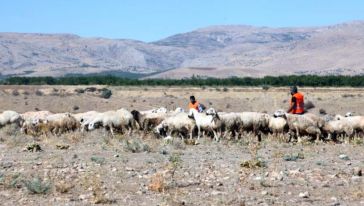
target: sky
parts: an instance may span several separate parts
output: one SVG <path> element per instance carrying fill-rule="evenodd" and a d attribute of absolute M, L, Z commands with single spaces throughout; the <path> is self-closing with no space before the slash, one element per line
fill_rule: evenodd
<path fill-rule="evenodd" d="M 244 25 L 278 27 L 292 27 L 329 25 L 356 20 L 364 20 L 364 0 L 358 0 L 229 0 L 0 0 L 0 32 L 60 33 L 71 33 L 86 37 L 101 37 L 117 39 L 134 39 L 148 42 L 158 40 L 179 33 L 188 32 L 200 28 L 215 25 L 230 25 L 234 24 Z"/>

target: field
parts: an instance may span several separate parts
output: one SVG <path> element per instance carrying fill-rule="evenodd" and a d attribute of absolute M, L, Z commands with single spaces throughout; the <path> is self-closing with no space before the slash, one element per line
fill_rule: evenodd
<path fill-rule="evenodd" d="M 66 133 L 60 136 L 43 136 L 35 138 L 22 134 L 13 125 L 0 128 L 0 205 L 79 205 L 102 204 L 129 205 L 364 205 L 364 181 L 361 173 L 364 168 L 364 148 L 363 137 L 337 144 L 332 142 L 320 143 L 305 142 L 298 144 L 282 142 L 280 138 L 269 135 L 264 137 L 262 143 L 257 143 L 255 137 L 248 135 L 237 141 L 223 139 L 218 143 L 204 137 L 198 146 L 178 139 L 170 141 L 155 138 L 152 134 L 145 135 L 135 131 L 131 136 L 121 135 L 111 138 L 102 131 Z M 270 88 L 178 87 L 108 87 L 112 92 L 111 99 L 100 98 L 100 91 L 90 89 L 82 91 L 88 86 L 0 86 L 0 111 L 9 109 L 21 112 L 36 110 L 48 110 L 54 112 L 81 112 L 93 110 L 103 111 L 121 108 L 143 110 L 164 106 L 169 109 L 180 107 L 186 108 L 189 96 L 194 95 L 201 102 L 220 111 L 257 111 L 271 113 L 278 109 L 288 108 L 289 88 Z M 364 109 L 362 96 L 364 89 L 342 88 L 302 88 L 306 101 L 310 101 L 316 106 L 310 111 L 314 113 L 343 114 L 350 111 L 357 115 L 364 115 Z M 94 86 L 101 89 L 105 86 Z"/>

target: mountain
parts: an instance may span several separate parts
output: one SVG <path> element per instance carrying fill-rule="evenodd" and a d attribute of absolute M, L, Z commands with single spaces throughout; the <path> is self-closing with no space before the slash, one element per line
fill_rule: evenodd
<path fill-rule="evenodd" d="M 364 74 L 364 21 L 356 21 L 330 26 L 295 28 L 275 28 L 238 25 L 215 26 L 199 29 L 191 32 L 174 35 L 155 42 L 146 42 L 124 39 L 84 38 L 70 34 L 41 34 L 19 33 L 0 33 L 0 71 L 3 76 L 15 75 L 32 76 L 60 76 L 76 74 L 113 73 L 127 73 L 151 75 L 145 78 L 185 78 L 193 75 L 217 77 L 283 75 L 291 74 L 344 75 L 355 75 Z"/>

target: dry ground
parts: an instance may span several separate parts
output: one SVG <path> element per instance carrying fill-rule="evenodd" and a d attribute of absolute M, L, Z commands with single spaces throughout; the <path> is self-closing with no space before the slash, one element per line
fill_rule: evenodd
<path fill-rule="evenodd" d="M 307 143 L 301 144 L 283 143 L 276 137 L 264 137 L 262 143 L 257 144 L 254 138 L 249 135 L 238 141 L 223 140 L 217 143 L 205 138 L 199 145 L 191 145 L 176 138 L 173 142 L 166 142 L 151 135 L 144 136 L 136 132 L 130 137 L 119 135 L 112 139 L 102 131 L 95 131 L 83 134 L 78 132 L 66 134 L 59 137 L 52 136 L 35 138 L 21 134 L 15 126 L 7 126 L 0 129 L 0 205 L 87 205 L 99 203 L 121 205 L 359 205 L 364 205 L 364 187 L 363 178 L 358 172 L 364 168 L 363 138 L 358 138 L 349 143 L 336 144 L 332 143 Z M 42 87 L 2 86 L 0 90 L 0 110 L 11 109 L 21 112 L 38 109 L 56 112 L 74 111 L 74 106 L 79 106 L 77 111 L 97 110 L 102 111 L 124 107 L 128 109 L 147 109 L 159 106 L 165 106 L 170 109 L 187 104 L 189 94 L 194 94 L 201 102 L 224 111 L 266 111 L 270 113 L 277 109 L 286 107 L 289 96 L 286 88 L 271 88 L 267 91 L 260 88 L 162 88 L 111 87 L 113 94 L 110 99 L 102 99 L 95 93 L 76 94 L 73 87 Z M 348 111 L 364 114 L 362 103 L 362 90 L 349 88 L 341 89 L 308 88 L 303 90 L 308 100 L 312 101 L 317 107 L 311 112 L 317 113 L 321 107 L 329 114 L 344 113 Z M 42 151 L 30 151 L 26 147 L 38 143 Z"/>

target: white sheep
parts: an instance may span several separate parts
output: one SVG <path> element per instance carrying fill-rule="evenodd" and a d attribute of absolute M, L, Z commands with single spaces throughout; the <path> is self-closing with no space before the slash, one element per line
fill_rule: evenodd
<path fill-rule="evenodd" d="M 364 132 L 364 116 L 354 116 L 352 112 L 348 112 L 344 115 L 346 116 L 339 115 L 335 115 L 335 120 L 344 120 L 349 122 L 347 123 L 350 123 L 354 130 L 355 131 L 359 131 Z"/>
<path fill-rule="evenodd" d="M 172 132 L 176 132 L 181 135 L 182 139 L 183 138 L 185 137 L 183 135 L 187 132 L 189 135 L 191 140 L 192 139 L 193 131 L 196 125 L 194 120 L 189 117 L 186 113 L 177 113 L 177 114 L 170 116 L 165 119 L 155 128 L 156 132 L 164 136 L 172 136 Z"/>
<path fill-rule="evenodd" d="M 261 137 L 262 133 L 267 131 L 268 130 L 270 115 L 266 114 L 267 113 L 251 112 L 240 112 L 242 113 L 238 113 L 241 123 L 241 131 L 251 131 L 258 137 L 258 141 L 261 141 Z"/>
<path fill-rule="evenodd" d="M 174 110 L 170 112 L 173 113 L 182 113 L 186 111 L 183 109 L 184 108 L 178 107 Z"/>
<path fill-rule="evenodd" d="M 14 111 L 8 110 L 7 111 L 3 111 L 0 115 L 0 127 L 5 126 L 7 124 L 11 124 L 15 123 L 19 126 L 23 125 L 22 124 L 23 119 L 21 118 L 20 114 Z"/>
<path fill-rule="evenodd" d="M 200 113 L 196 110 L 194 109 L 190 109 L 189 114 L 189 116 L 194 118 L 196 125 L 198 129 L 198 140 L 200 139 L 201 133 L 201 129 L 205 131 L 212 131 L 214 135 L 215 140 L 218 141 L 221 134 L 221 120 L 220 120 L 218 115 L 215 110 L 211 109 L 206 111 L 206 113 Z"/>
<path fill-rule="evenodd" d="M 88 112 L 73 114 L 73 115 L 76 119 L 81 125 L 80 127 L 82 132 L 86 129 L 87 129 L 89 123 L 95 119 L 100 113 L 95 111 L 88 111 Z"/>
<path fill-rule="evenodd" d="M 20 114 L 24 121 L 21 128 L 21 132 L 28 134 L 37 135 L 38 131 L 36 130 L 38 130 L 37 126 L 41 123 L 45 122 L 48 116 L 53 115 L 53 113 L 49 111 L 30 111 Z"/>
<path fill-rule="evenodd" d="M 130 112 L 132 114 L 134 119 L 139 126 L 140 129 L 145 131 L 145 132 L 150 130 L 160 124 L 168 115 L 167 113 L 146 113 L 142 114 L 142 113 L 136 110 L 134 110 Z"/>
<path fill-rule="evenodd" d="M 344 119 L 340 119 L 342 120 L 334 120 L 326 122 L 323 128 L 323 132 L 327 134 L 329 139 L 336 139 L 336 136 L 339 135 L 347 135 L 348 137 L 352 137 L 354 133 L 354 129 L 352 125 L 347 121 Z"/>
<path fill-rule="evenodd" d="M 47 116 L 45 121 L 40 123 L 38 126 L 42 128 L 41 130 L 45 129 L 47 130 L 42 132 L 48 132 L 48 131 L 54 134 L 60 134 L 64 132 L 73 131 L 74 131 L 80 127 L 80 123 L 69 113 L 56 113 L 58 114 L 54 114 Z"/>
<path fill-rule="evenodd" d="M 101 113 L 94 118 L 88 125 L 88 129 L 90 130 L 94 130 L 95 129 L 99 126 L 103 126 L 105 128 L 109 128 L 109 129 L 111 133 L 113 137 L 114 135 L 114 129 L 127 130 L 128 130 L 128 134 L 130 135 L 133 127 L 134 127 L 134 121 L 133 116 L 130 112 L 123 108 L 116 111 L 109 111 L 102 113 Z"/>
<path fill-rule="evenodd" d="M 269 124 L 268 126 L 270 130 L 274 135 L 281 134 L 282 134 L 288 130 L 288 126 L 287 121 L 286 119 L 282 117 L 278 117 L 272 116 L 269 120 Z"/>
<path fill-rule="evenodd" d="M 227 113 L 223 112 L 219 112 L 218 115 L 219 116 L 222 123 L 222 130 L 224 133 L 224 135 L 223 135 L 225 138 L 228 137 L 230 138 L 232 136 L 236 138 L 234 139 L 237 139 L 239 135 L 239 130 L 241 126 L 242 122 L 239 114 L 237 113 L 231 112 Z"/>
<path fill-rule="evenodd" d="M 169 111 L 164 107 L 159 107 L 161 108 L 156 108 L 144 111 L 140 111 L 141 114 L 145 114 L 158 113 L 166 113 Z"/>
<path fill-rule="evenodd" d="M 299 142 L 301 141 L 301 135 L 316 135 L 316 140 L 320 140 L 319 139 L 321 135 L 321 130 L 324 125 L 325 125 L 325 121 L 321 118 L 313 114 L 309 113 L 303 114 L 304 115 L 299 115 L 287 113 L 282 110 L 278 110 L 273 114 L 278 117 L 282 117 L 286 119 L 290 131 L 295 133 L 297 137 Z"/>

